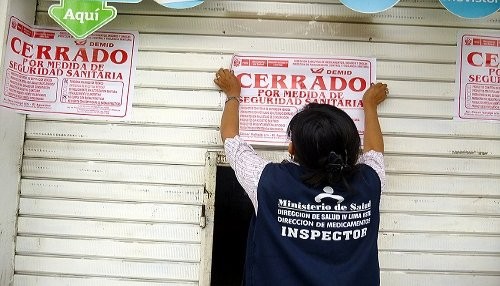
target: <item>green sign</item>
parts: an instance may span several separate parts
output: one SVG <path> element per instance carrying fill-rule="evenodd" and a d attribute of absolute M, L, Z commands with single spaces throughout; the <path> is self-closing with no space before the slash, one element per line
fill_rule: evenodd
<path fill-rule="evenodd" d="M 55 4 L 50 7 L 48 12 L 51 18 L 53 19 L 76 39 L 81 39 L 85 38 L 115 18 L 117 14 L 115 7 L 107 6 L 106 1 L 84 0 L 60 0 L 60 4 Z"/>

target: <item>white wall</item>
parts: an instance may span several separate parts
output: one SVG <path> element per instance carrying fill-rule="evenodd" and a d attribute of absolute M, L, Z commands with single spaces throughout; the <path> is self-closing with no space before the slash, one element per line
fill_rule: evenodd
<path fill-rule="evenodd" d="M 18 208 L 19 192 L 19 184 L 24 133 L 25 116 L 18 114 L 0 107 L 0 199 L 0 285 L 10 285 L 13 278 L 14 264 L 14 245 L 16 230 L 16 216 Z M 31 0 L 21 1 L 9 0 L 0 2 L 0 38 L 2 38 L 4 44 L 6 37 L 6 30 L 9 20 L 10 15 L 15 15 L 29 22 L 34 22 L 35 2 Z M 4 46 L 0 44 L 0 55 L 2 55 Z M 3 75 L 3 71 L 0 76 L 0 82 Z M 4 60 L 2 56 L 0 60 Z"/>
<path fill-rule="evenodd" d="M 381 121 L 386 143 L 388 184 L 382 200 L 381 230 L 379 241 L 383 286 L 460 285 L 500 286 L 500 211 L 498 207 L 500 195 L 500 125 L 483 122 L 453 122 L 453 106 L 457 31 L 466 28 L 499 30 L 500 12 L 481 20 L 465 20 L 452 15 L 433 0 L 402 0 L 395 8 L 373 15 L 360 14 L 349 10 L 337 1 L 326 0 L 252 1 L 208 1 L 197 8 L 179 11 L 163 8 L 152 1 L 145 1 L 139 4 L 117 5 L 120 14 L 106 29 L 140 30 L 133 122 L 121 123 L 51 119 L 31 116 L 27 120 L 16 264 L 16 285 L 129 286 L 158 285 L 200 285 L 203 264 L 209 257 L 203 249 L 205 244 L 199 222 L 208 177 L 205 173 L 205 152 L 222 149 L 217 129 L 224 101 L 212 82 L 215 69 L 229 66 L 231 55 L 236 52 L 288 53 L 377 57 L 377 78 L 390 84 L 391 96 L 380 109 Z M 52 1 L 41 1 L 37 22 L 43 25 L 55 25 L 46 12 Z M 261 148 L 258 152 L 279 162 L 285 151 L 272 151 Z"/>

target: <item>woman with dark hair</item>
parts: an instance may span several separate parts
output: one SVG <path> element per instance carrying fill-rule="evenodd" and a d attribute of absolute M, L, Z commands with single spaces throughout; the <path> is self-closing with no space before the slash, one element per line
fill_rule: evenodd
<path fill-rule="evenodd" d="M 238 180 L 252 201 L 255 211 L 249 230 L 245 267 L 244 285 L 329 286 L 375 286 L 380 285 L 377 240 L 379 224 L 379 209 L 380 195 L 385 183 L 385 174 L 383 158 L 384 145 L 377 112 L 377 105 L 386 99 L 388 92 L 387 85 L 380 83 L 374 84 L 364 93 L 363 104 L 365 115 L 365 127 L 363 151 L 360 150 L 360 138 L 354 122 L 345 112 L 333 106 L 313 103 L 307 105 L 290 120 L 288 134 L 291 140 L 288 149 L 292 159 L 282 163 L 274 163 L 267 161 L 256 154 L 252 147 L 239 137 L 239 118 L 238 114 L 241 86 L 237 78 L 228 69 L 220 69 L 216 74 L 215 83 L 225 92 L 227 97 L 221 121 L 220 131 L 227 158 Z"/>

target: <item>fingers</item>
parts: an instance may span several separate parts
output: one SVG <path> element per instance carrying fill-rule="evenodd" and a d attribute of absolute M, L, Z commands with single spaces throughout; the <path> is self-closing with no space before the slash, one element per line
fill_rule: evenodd
<path fill-rule="evenodd" d="M 229 69 L 225 69 L 221 68 L 216 72 L 215 76 L 217 81 L 218 80 L 220 84 L 222 82 L 220 81 L 231 80 L 232 77 L 234 77 L 234 71 L 230 71 Z"/>
<path fill-rule="evenodd" d="M 223 92 L 228 96 L 239 97 L 241 93 L 241 84 L 239 80 L 235 75 L 234 72 L 228 69 L 220 68 L 215 74 L 215 79 L 213 80 L 215 84 L 219 87 L 219 89 Z"/>
<path fill-rule="evenodd" d="M 216 73 L 215 76 L 214 83 L 218 86 L 222 88 L 225 84 L 225 81 L 223 77 L 224 73 L 224 71 L 221 67 Z"/>
<path fill-rule="evenodd" d="M 382 84 L 381 87 L 382 91 L 381 89 L 381 92 L 384 92 L 385 96 L 387 96 L 389 92 L 389 90 L 387 86 L 387 84 Z"/>
<path fill-rule="evenodd" d="M 389 94 L 389 90 L 387 84 L 384 84 L 379 82 L 375 84 L 373 83 L 370 84 L 370 88 L 368 89 L 372 89 L 376 94 L 381 93 L 385 93 L 383 94 L 387 95 Z"/>
<path fill-rule="evenodd" d="M 363 97 L 363 100 L 367 107 L 375 107 L 386 99 L 389 93 L 389 90 L 387 84 L 382 83 L 378 82 L 380 83 L 371 83 L 370 87 L 368 89 L 365 93 Z"/>
<path fill-rule="evenodd" d="M 223 69 L 223 74 L 227 77 L 231 75 L 232 75 L 230 71 L 228 70 L 230 69 Z"/>
<path fill-rule="evenodd" d="M 226 75 L 225 76 L 231 75 L 229 74 L 234 74 L 233 72 L 228 69 L 226 69 L 220 68 L 216 73 L 216 75 L 222 76 Z"/>
<path fill-rule="evenodd" d="M 225 76 L 224 70 L 225 69 L 221 68 L 216 72 L 214 82 L 219 86 L 224 83 L 224 74 Z"/>
<path fill-rule="evenodd" d="M 218 80 L 223 74 L 224 71 L 221 67 L 216 73 L 216 75 L 215 75 Z"/>

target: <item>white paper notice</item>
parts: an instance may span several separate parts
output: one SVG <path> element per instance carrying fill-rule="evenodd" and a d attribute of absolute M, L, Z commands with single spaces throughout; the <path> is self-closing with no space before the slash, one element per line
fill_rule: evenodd
<path fill-rule="evenodd" d="M 458 49 L 457 72 L 457 96 L 455 100 L 456 111 L 455 116 L 456 119 L 468 119 L 500 121 L 500 33 L 492 34 L 488 34 L 469 32 L 461 32 L 458 36 Z"/>
<path fill-rule="evenodd" d="M 67 117 L 111 119 L 123 120 L 129 118 L 133 93 L 133 77 L 135 69 L 135 57 L 137 53 L 137 33 L 125 32 L 95 32 L 84 40 L 76 40 L 63 30 L 51 28 L 32 27 L 11 16 L 6 47 L 3 83 L 3 92 L 0 96 L 0 106 L 13 109 L 21 113 L 32 114 L 46 114 L 63 115 Z"/>
<path fill-rule="evenodd" d="M 285 145 L 289 143 L 286 132 L 290 119 L 305 105 L 312 102 L 328 104 L 341 108 L 349 114 L 354 121 L 361 136 L 364 132 L 364 118 L 362 98 L 364 93 L 375 79 L 375 59 L 370 58 L 342 57 L 295 56 L 289 55 L 258 55 L 236 54 L 232 60 L 232 69 L 241 82 L 242 86 L 240 110 L 240 136 L 250 143 L 268 145 Z"/>

